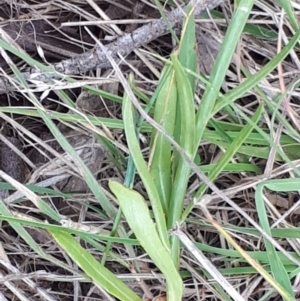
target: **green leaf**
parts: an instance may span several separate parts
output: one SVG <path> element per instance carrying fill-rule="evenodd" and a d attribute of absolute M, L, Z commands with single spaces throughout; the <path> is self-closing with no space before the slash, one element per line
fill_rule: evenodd
<path fill-rule="evenodd" d="M 186 9 L 186 15 L 183 26 L 181 36 L 179 47 L 179 56 L 178 58 L 183 68 L 186 68 L 187 70 L 196 71 L 196 61 L 197 57 L 196 52 L 196 46 L 195 23 L 195 17 L 192 8 L 189 4 Z M 193 74 L 189 73 L 187 75 L 193 94 L 195 90 L 195 78 Z"/>
<path fill-rule="evenodd" d="M 282 7 L 285 11 L 294 29 L 295 30 L 299 29 L 298 20 L 296 15 L 294 11 L 292 6 L 291 1 L 283 0 L 277 0 L 277 1 Z"/>
<path fill-rule="evenodd" d="M 160 133 L 155 129 L 153 129 L 152 134 L 150 156 L 150 171 L 161 200 L 164 212 L 167 216 L 168 211 L 170 194 L 171 192 L 171 174 L 172 150 L 170 142 Z M 177 91 L 176 87 L 174 71 L 170 72 L 171 66 L 165 68 L 162 74 L 163 78 L 167 73 L 167 78 L 163 83 L 156 100 L 154 114 L 154 120 L 164 128 L 166 133 L 172 137 L 174 129 L 176 113 Z"/>
<path fill-rule="evenodd" d="M 202 139 L 204 131 L 210 118 L 214 116 L 212 112 L 221 87 L 224 81 L 225 76 L 232 59 L 235 49 L 247 20 L 255 0 L 240 0 L 233 15 L 232 19 L 228 28 L 223 42 L 210 77 L 210 83 L 208 87 L 206 87 L 197 115 L 197 144 L 199 145 Z"/>
<path fill-rule="evenodd" d="M 265 40 L 277 40 L 278 38 L 278 33 L 275 31 L 271 29 L 266 28 L 262 26 L 254 24 L 245 24 L 244 28 L 243 33 L 248 33 L 252 35 L 257 38 Z M 209 15 L 205 13 L 202 17 L 202 18 L 211 20 L 211 18 L 218 19 L 224 19 L 225 17 L 223 13 L 215 10 L 212 10 Z"/>
<path fill-rule="evenodd" d="M 236 100 L 241 97 L 246 93 L 252 88 L 259 84 L 259 82 L 267 76 L 277 67 L 279 63 L 283 61 L 298 41 L 300 36 L 300 30 L 298 30 L 288 43 L 282 50 L 279 54 L 270 61 L 256 73 L 248 77 L 248 79 L 241 83 L 238 87 L 234 88 L 229 92 L 221 99 L 217 101 L 213 110 L 210 115 L 212 117 L 217 113 L 224 107 L 232 103 Z"/>
<path fill-rule="evenodd" d="M 225 167 L 235 155 L 252 131 L 253 130 L 253 126 L 252 124 L 248 124 L 244 126 L 244 127 L 232 142 L 223 154 L 218 162 L 213 169 L 209 172 L 208 177 L 211 181 L 214 181 L 217 177 L 223 170 Z M 252 120 L 254 124 L 257 124 L 261 117 L 263 107 L 261 104 L 253 115 Z M 207 185 L 203 184 L 196 193 L 194 197 L 195 199 L 199 199 L 204 193 L 207 188 Z M 192 209 L 191 207 L 190 210 Z"/>
<path fill-rule="evenodd" d="M 127 94 L 125 94 L 123 101 L 123 115 L 124 127 L 127 141 L 129 149 L 137 171 L 139 174 L 142 180 L 149 197 L 157 226 L 160 238 L 165 246 L 168 246 L 169 244 L 167 232 L 166 222 L 162 205 L 158 191 L 146 164 L 143 157 L 139 144 L 139 142 L 136 136 L 136 131 L 134 123 L 133 114 L 133 109 L 132 104 Z"/>
<path fill-rule="evenodd" d="M 278 38 L 278 34 L 273 30 L 267 29 L 261 26 L 252 24 L 246 24 L 244 30 L 244 32 L 250 34 L 255 37 L 258 38 L 265 40 L 277 40 Z"/>
<path fill-rule="evenodd" d="M 119 299 L 123 301 L 139 301 L 143 300 L 130 289 L 110 271 L 102 265 L 86 250 L 69 234 L 62 231 L 48 230 L 55 239 L 62 249 L 64 249 L 74 262 L 91 278 L 93 282 L 100 286 L 104 289 L 110 294 Z"/>
<path fill-rule="evenodd" d="M 142 196 L 138 193 L 128 188 L 117 182 L 109 182 L 109 186 L 112 192 L 116 195 L 125 218 L 141 245 L 155 264 L 165 276 L 167 284 L 167 301 L 182 301 L 183 284 L 180 276 L 173 262 L 170 252 L 161 241 L 157 232 L 154 224 L 150 215 L 150 212 L 146 203 Z"/>
<path fill-rule="evenodd" d="M 172 55 L 171 57 L 175 74 L 178 96 L 178 103 L 177 107 L 180 112 L 180 134 L 178 135 L 179 143 L 183 150 L 193 159 L 195 151 L 195 120 L 194 97 L 190 83 L 185 71 L 175 55 Z M 171 194 L 167 223 L 169 228 L 172 228 L 176 222 L 180 219 L 182 213 L 184 200 L 185 198 L 188 181 L 190 174 L 190 167 L 178 153 L 175 154 L 179 157 L 176 163 L 176 171 L 174 168 L 175 175 L 173 178 L 173 186 Z M 179 255 L 179 241 L 177 237 L 172 236 L 171 241 L 172 242 L 171 249 L 174 262 L 178 265 Z"/>
<path fill-rule="evenodd" d="M 40 256 L 46 260 L 48 260 L 54 264 L 72 272 L 72 269 L 66 264 L 46 253 L 44 251 L 35 241 L 33 238 L 21 224 L 19 223 L 24 220 L 18 219 L 21 221 L 19 222 L 17 218 L 14 218 L 12 214 L 5 205 L 1 199 L 0 201 L 0 219 L 8 221 L 10 225 L 16 232 L 27 244 L 30 248 Z M 2 216 L 6 214 L 6 217 Z"/>
<path fill-rule="evenodd" d="M 95 232 L 88 232 L 81 230 L 76 229 L 78 228 L 66 228 L 61 226 L 53 225 L 49 224 L 26 219 L 16 218 L 12 216 L 9 216 L 9 213 L 5 213 L 8 215 L 0 215 L 0 220 L 2 220 L 14 223 L 23 224 L 26 226 L 49 230 L 53 229 L 58 231 L 62 231 L 66 233 L 70 233 L 79 236 L 83 239 L 89 238 L 93 238 L 97 240 L 100 240 L 122 244 L 131 245 L 135 246 L 139 244 L 136 239 L 125 238 L 113 237 L 104 230 L 99 229 L 99 232 L 93 233 Z M 31 242 L 27 245 L 34 246 Z M 64 268 L 69 269 L 67 265 L 65 265 Z M 22 235 L 23 239 L 27 241 Z M 46 259 L 45 255 L 42 256 Z M 2 206 L 0 209 L 2 212 Z M 38 253 L 41 257 L 40 253 Z M 1 202 L 0 205 L 1 207 Z M 46 255 L 49 256 L 51 255 Z"/>
<path fill-rule="evenodd" d="M 286 186 L 283 184 L 289 184 L 285 188 L 289 191 L 294 190 L 298 190 L 300 182 L 300 178 L 296 179 L 289 179 L 279 180 L 280 182 L 276 180 L 271 180 L 260 183 L 257 187 L 255 193 L 255 201 L 260 223 L 262 227 L 267 234 L 271 236 L 271 231 L 267 214 L 264 202 L 263 190 L 265 186 L 269 189 L 275 188 L 277 192 L 278 191 L 282 191 L 282 186 Z M 295 300 L 292 286 L 287 272 L 282 262 L 277 254 L 275 247 L 268 240 L 264 238 L 264 240 L 271 269 L 274 279 L 283 287 L 282 291 L 279 291 L 284 300 L 288 301 Z"/>

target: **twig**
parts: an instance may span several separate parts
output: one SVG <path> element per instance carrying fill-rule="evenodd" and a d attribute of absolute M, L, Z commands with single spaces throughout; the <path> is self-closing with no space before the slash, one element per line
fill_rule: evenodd
<path fill-rule="evenodd" d="M 110 68 L 111 65 L 106 56 L 99 46 L 96 46 L 95 48 L 84 53 L 62 61 L 52 65 L 54 72 L 52 73 L 44 73 L 35 67 L 31 68 L 26 72 L 22 73 L 25 80 L 30 82 L 31 80 L 43 82 L 59 77 L 57 73 L 65 75 L 71 75 L 82 74 L 88 71 L 98 68 Z M 161 36 L 168 34 L 168 26 L 162 18 L 143 26 L 130 33 L 125 34 L 121 37 L 106 46 L 107 51 L 111 54 L 112 58 L 118 62 L 120 56 L 125 57 L 134 50 L 142 46 L 147 44 Z M 195 15 L 201 15 L 206 11 L 211 9 L 226 1 L 224 0 L 196 0 L 192 1 L 196 8 Z M 166 14 L 167 19 L 171 28 L 183 22 L 184 15 L 184 8 L 180 7 Z M 5 93 L 11 90 L 11 85 L 6 79 L 2 78 L 0 80 L 0 94 Z M 2 40 L 4 37 L 0 35 Z"/>

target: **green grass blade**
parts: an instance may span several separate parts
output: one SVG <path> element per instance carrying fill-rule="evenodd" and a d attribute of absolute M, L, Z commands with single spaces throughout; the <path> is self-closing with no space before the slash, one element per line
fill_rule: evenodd
<path fill-rule="evenodd" d="M 248 24 L 250 23 L 246 24 L 244 28 L 243 33 L 247 33 L 252 35 L 257 38 L 265 40 L 278 40 L 278 34 L 275 30 L 263 27 L 264 26 L 253 24 Z M 225 17 L 223 13 L 219 11 L 213 10 L 212 10 L 209 15 L 205 13 L 202 17 L 205 19 L 212 19 L 210 18 L 219 19 L 224 19 Z"/>
<path fill-rule="evenodd" d="M 213 110 L 209 115 L 212 117 L 217 113 L 224 107 L 231 104 L 236 100 L 244 95 L 248 91 L 254 87 L 259 84 L 259 82 L 267 76 L 277 67 L 279 63 L 283 61 L 299 40 L 300 34 L 300 30 L 298 30 L 288 43 L 277 56 L 270 61 L 256 73 L 243 82 L 237 87 L 230 91 L 218 101 L 217 101 Z"/>
<path fill-rule="evenodd" d="M 49 117 L 48 115 L 38 102 L 32 94 L 31 99 L 37 110 L 40 116 L 48 127 L 51 132 L 55 138 L 59 143 L 64 150 L 69 154 L 70 154 L 74 161 L 81 170 L 85 180 L 91 190 L 92 191 L 106 213 L 109 217 L 113 218 L 116 214 L 116 210 L 107 198 L 97 181 L 89 169 L 84 163 L 80 157 L 57 127 L 54 123 Z"/>
<path fill-rule="evenodd" d="M 200 250 L 211 255 L 214 254 L 222 255 L 222 260 L 225 262 L 232 262 L 233 260 L 237 263 L 244 262 L 242 263 L 247 262 L 241 255 L 238 251 L 219 247 L 215 247 L 201 243 L 196 243 L 195 241 L 195 246 Z M 269 260 L 268 255 L 266 251 L 247 251 L 249 252 L 245 252 L 253 259 L 256 260 L 261 264 L 269 264 Z M 289 259 L 284 256 L 281 252 L 277 251 L 276 253 L 278 257 L 285 266 L 292 266 L 293 264 Z M 295 258 L 300 259 L 300 256 L 295 252 L 288 252 Z M 296 267 L 295 264 L 294 267 Z"/>
<path fill-rule="evenodd" d="M 215 180 L 218 175 L 222 172 L 225 167 L 235 155 L 250 134 L 253 130 L 253 125 L 251 124 L 246 124 L 245 126 L 236 137 L 236 139 L 234 139 L 220 159 L 211 172 L 209 172 L 208 177 L 211 181 Z M 252 118 L 251 118 L 254 124 L 257 124 L 258 122 L 261 118 L 263 107 L 261 104 L 257 109 Z M 199 199 L 203 194 L 207 188 L 207 185 L 204 184 L 203 183 L 195 194 L 194 199 Z M 186 212 L 187 215 L 191 209 L 190 207 L 190 210 Z M 193 205 L 190 206 L 192 207 Z"/>
<path fill-rule="evenodd" d="M 104 289 L 110 294 L 123 301 L 141 301 L 141 298 L 137 295 L 130 289 L 110 271 L 102 265 L 86 250 L 69 234 L 62 231 L 49 230 L 50 233 L 61 247 L 61 248 L 65 250 L 75 263 L 91 278 L 93 282 L 100 286 Z"/>
<path fill-rule="evenodd" d="M 167 286 L 167 301 L 182 301 L 183 284 L 180 276 L 173 262 L 170 252 L 161 241 L 157 232 L 156 227 L 152 220 L 147 204 L 141 195 L 135 191 L 129 189 L 117 182 L 110 182 L 109 186 L 111 190 L 116 196 L 127 222 L 142 246 L 157 267 L 159 268 L 166 278 Z"/>
<path fill-rule="evenodd" d="M 113 206 L 109 201 L 103 191 L 101 187 L 89 169 L 84 163 L 80 157 L 58 129 L 54 123 L 48 118 L 44 112 L 40 111 L 41 116 L 47 125 L 53 135 L 63 148 L 67 152 L 68 152 L 80 167 L 82 170 L 84 178 L 89 187 L 94 194 L 97 199 L 108 216 L 113 217 L 115 216 L 116 212 L 115 208 Z"/>
<path fill-rule="evenodd" d="M 76 235 L 82 238 L 82 239 L 91 238 L 98 240 L 117 243 L 124 244 L 132 246 L 136 246 L 140 244 L 134 239 L 126 238 L 112 237 L 106 233 L 102 234 L 103 230 L 99 229 L 99 232 L 88 232 L 74 228 L 64 228 L 66 227 L 35 221 L 36 220 L 18 218 L 14 217 L 8 213 L 5 215 L 0 215 L 0 220 L 9 222 L 18 223 L 26 226 L 49 230 L 60 231 Z M 1 209 L 2 211 L 2 206 Z"/>
<path fill-rule="evenodd" d="M 262 172 L 262 170 L 258 167 L 252 164 L 242 163 L 229 163 L 223 168 L 223 172 L 237 173 L 242 172 L 253 172 L 259 174 L 263 173 Z M 202 172 L 207 173 L 208 173 L 214 168 L 216 164 L 210 164 L 208 165 L 203 165 L 199 166 L 199 168 Z"/>
<path fill-rule="evenodd" d="M 173 63 L 173 67 L 175 72 L 176 81 L 178 93 L 178 108 L 180 111 L 180 140 L 179 142 L 182 148 L 190 157 L 194 157 L 195 147 L 195 121 L 194 98 L 191 86 L 184 70 L 177 58 L 173 55 L 171 58 Z M 167 223 L 169 228 L 174 227 L 175 222 L 179 220 L 181 216 L 190 172 L 190 167 L 181 156 L 178 160 L 178 164 L 174 178 L 170 201 L 169 211 Z M 172 244 L 172 248 L 171 250 L 174 262 L 178 265 L 179 255 L 179 241 L 177 237 L 172 236 L 171 240 Z"/>
<path fill-rule="evenodd" d="M 48 66 L 34 59 L 30 56 L 21 52 L 20 51 L 4 41 L 4 40 L 0 39 L 0 47 L 2 47 L 6 50 L 10 52 L 23 60 L 30 65 L 34 67 L 36 67 L 42 71 L 53 73 L 53 72 L 56 73 L 57 78 L 58 77 L 62 77 L 62 75 L 58 73 L 50 66 Z M 116 102 L 120 103 L 122 102 L 122 98 L 117 95 L 101 90 L 98 89 L 92 86 L 86 85 L 84 85 L 84 89 L 88 91 L 97 95 L 101 95 L 102 97 L 110 100 Z M 78 80 L 68 77 L 64 76 L 64 79 L 69 82 L 74 83 Z M 23 82 L 23 86 L 27 86 L 23 80 L 20 82 Z M 20 79 L 19 75 L 18 78 Z"/>
<path fill-rule="evenodd" d="M 76 114 L 63 113 L 47 110 L 45 110 L 51 119 L 59 120 L 63 122 L 78 123 L 83 125 L 87 125 L 87 120 L 86 116 L 81 116 Z M 121 120 L 106 118 L 90 116 L 88 118 L 88 122 L 94 125 L 99 126 L 104 125 L 109 128 L 122 129 L 124 128 L 123 123 Z M 36 117 L 40 117 L 39 112 L 35 109 L 23 107 L 22 108 L 18 107 L 1 107 L 0 112 L 7 113 L 11 113 L 15 114 Z M 145 125 L 141 127 L 145 132 L 145 130 L 149 132 L 151 129 L 149 125 Z"/>
<path fill-rule="evenodd" d="M 127 94 L 125 94 L 123 101 L 123 119 L 125 132 L 129 149 L 137 171 L 139 174 L 142 180 L 149 197 L 157 226 L 159 235 L 164 245 L 168 247 L 169 243 L 167 233 L 166 222 L 162 205 L 158 191 L 146 164 L 143 157 L 136 134 L 133 116 L 133 106 Z"/>
<path fill-rule="evenodd" d="M 179 54 L 178 58 L 182 66 L 188 70 L 195 71 L 196 69 L 196 61 L 197 57 L 195 44 L 196 45 L 195 22 L 195 17 L 192 8 L 189 4 L 186 9 L 186 15 L 181 35 L 181 38 L 179 46 Z M 195 90 L 195 78 L 192 74 L 188 73 L 187 75 L 193 94 Z"/>
<path fill-rule="evenodd" d="M 283 0 L 277 0 L 277 1 L 282 7 L 285 11 L 294 29 L 295 30 L 299 29 L 299 26 L 297 17 L 295 13 L 291 4 L 291 1 Z"/>
<path fill-rule="evenodd" d="M 241 0 L 238 5 L 235 11 L 229 26 L 225 37 L 220 50 L 216 59 L 215 65 L 212 71 L 210 78 L 210 85 L 206 89 L 202 98 L 201 103 L 197 115 L 197 126 L 196 124 L 197 132 L 197 145 L 199 145 L 203 135 L 205 129 L 209 120 L 212 116 L 211 115 L 213 109 L 221 87 L 224 81 L 225 76 L 232 59 L 236 46 L 241 35 L 244 27 L 246 23 L 252 7 L 254 3 L 254 0 Z"/>
<path fill-rule="evenodd" d="M 279 291 L 285 301 L 295 300 L 294 295 L 293 289 L 286 270 L 280 259 L 277 255 L 275 248 L 267 239 L 264 239 L 265 244 L 272 272 L 274 279 L 283 287 L 283 291 Z M 271 233 L 267 214 L 263 198 L 263 190 L 266 185 L 269 182 L 267 181 L 258 185 L 256 189 L 255 196 L 255 201 L 260 223 L 262 227 L 267 234 L 271 236 Z M 299 186 L 294 189 L 297 190 Z M 298 186 L 299 184 L 299 178 L 298 180 Z"/>
<path fill-rule="evenodd" d="M 154 0 L 157 8 L 159 11 L 162 18 L 166 24 L 168 28 L 168 29 L 172 36 L 174 40 L 178 42 L 178 38 L 175 32 L 167 18 L 165 13 L 164 8 L 160 2 L 159 1 L 161 0 Z"/>
<path fill-rule="evenodd" d="M 32 237 L 27 231 L 20 223 L 19 220 L 24 221 L 22 219 L 18 219 L 13 217 L 12 213 L 8 210 L 4 203 L 0 199 L 0 219 L 8 221 L 10 225 L 16 232 L 27 244 L 34 252 L 46 260 L 48 260 L 54 264 L 72 272 L 72 270 L 70 267 L 54 257 L 51 256 L 44 252 L 42 248 L 38 245 Z M 7 219 L 4 218 L 4 215 L 9 218 Z"/>
<path fill-rule="evenodd" d="M 291 279 L 299 275 L 300 271 L 300 268 L 293 269 L 293 267 L 289 267 L 288 265 L 287 269 L 290 273 L 290 279 Z M 268 299 L 270 295 L 271 295 L 275 292 L 276 292 L 274 288 L 272 289 L 267 292 L 266 292 L 264 296 L 257 301 L 262 301 L 269 300 L 271 299 Z"/>
<path fill-rule="evenodd" d="M 165 215 L 167 215 L 171 190 L 171 172 L 172 152 L 171 145 L 164 136 L 154 129 L 153 128 L 150 155 L 150 172 L 159 194 Z M 154 120 L 160 124 L 170 136 L 173 136 L 173 131 L 174 131 L 176 112 L 177 92 L 174 72 L 169 72 L 166 80 L 158 95 L 155 105 Z M 170 65 L 167 69 L 171 69 Z M 164 71 L 162 77 L 165 73 Z"/>

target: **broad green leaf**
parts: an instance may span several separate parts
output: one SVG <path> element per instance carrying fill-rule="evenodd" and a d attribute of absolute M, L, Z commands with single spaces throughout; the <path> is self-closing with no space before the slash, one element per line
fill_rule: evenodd
<path fill-rule="evenodd" d="M 183 284 L 180 276 L 173 262 L 170 252 L 161 241 L 151 217 L 150 212 L 146 203 L 142 196 L 138 193 L 128 188 L 117 182 L 110 181 L 109 186 L 111 190 L 116 196 L 127 222 L 141 245 L 149 256 L 164 275 L 166 279 L 167 287 L 167 301 L 182 301 Z"/>
<path fill-rule="evenodd" d="M 182 67 L 188 71 L 186 75 L 192 91 L 194 95 L 196 78 L 194 74 L 193 74 L 196 70 L 196 59 L 197 57 L 196 52 L 197 44 L 196 46 L 195 24 L 195 20 L 193 11 L 191 6 L 189 4 L 186 8 L 186 13 L 181 34 L 181 38 L 180 42 L 178 46 L 178 59 Z M 180 102 L 177 102 L 176 120 L 174 132 L 174 140 L 180 144 L 181 134 L 181 118 L 185 117 L 181 115 L 181 106 Z M 174 152 L 172 170 L 173 175 L 173 179 L 174 179 L 180 158 L 180 155 L 176 152 Z"/>
<path fill-rule="evenodd" d="M 140 301 L 143 300 L 130 289 L 119 279 L 111 272 L 97 261 L 86 249 L 82 248 L 80 244 L 69 234 L 65 232 L 61 231 L 53 230 L 49 230 L 50 233 L 54 238 L 61 248 L 65 250 L 72 260 L 91 278 L 93 282 L 100 286 L 110 294 L 122 301 Z"/>
<path fill-rule="evenodd" d="M 269 180 L 262 183 L 264 186 L 265 187 L 273 191 L 280 192 L 289 192 L 299 190 L 300 184 L 300 179 L 298 178 L 289 178 L 287 179 L 283 179 Z"/>

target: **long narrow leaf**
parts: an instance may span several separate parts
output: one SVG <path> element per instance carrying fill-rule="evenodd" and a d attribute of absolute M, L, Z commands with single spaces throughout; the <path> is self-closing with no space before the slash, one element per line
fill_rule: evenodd
<path fill-rule="evenodd" d="M 125 216 L 126 220 L 144 249 L 153 261 L 155 265 L 159 268 L 166 278 L 167 286 L 167 301 L 182 301 L 183 284 L 180 276 L 173 262 L 170 252 L 162 243 L 156 230 L 155 224 L 153 222 L 147 204 L 141 195 L 117 182 L 110 182 L 109 187 L 116 196 L 123 212 Z"/>
<path fill-rule="evenodd" d="M 278 283 L 284 288 L 279 292 L 285 301 L 295 300 L 294 295 L 293 289 L 286 270 L 280 259 L 277 254 L 274 246 L 266 239 L 264 239 L 265 244 L 273 276 Z M 255 194 L 255 200 L 258 214 L 260 223 L 262 227 L 267 234 L 271 236 L 271 232 L 263 198 L 263 191 L 264 187 L 268 185 L 268 183 L 273 181 L 265 181 L 257 186 Z M 298 178 L 297 186 L 292 186 L 296 191 L 299 187 L 300 182 Z M 286 178 L 287 182 L 290 180 Z"/>
<path fill-rule="evenodd" d="M 259 84 L 259 82 L 273 71 L 277 67 L 279 63 L 283 61 L 299 40 L 300 34 L 300 29 L 295 34 L 290 40 L 288 44 L 284 47 L 280 53 L 270 61 L 256 73 L 251 76 L 237 87 L 228 92 L 223 98 L 217 101 L 214 108 L 210 114 L 211 117 L 215 115 L 218 112 L 224 107 L 232 103 L 236 100 L 244 95 L 248 91 L 252 88 Z"/>
<path fill-rule="evenodd" d="M 291 2 L 292 1 L 282 0 L 277 0 L 277 1 L 284 9 L 292 25 L 295 30 L 299 29 L 299 25 L 298 23 L 297 16 L 293 10 L 293 8 Z"/>
<path fill-rule="evenodd" d="M 199 145 L 203 135 L 204 130 L 206 127 L 209 120 L 221 87 L 224 81 L 225 76 L 229 66 L 234 52 L 239 39 L 242 33 L 244 27 L 246 23 L 252 7 L 255 1 L 253 0 L 241 0 L 237 6 L 229 26 L 227 32 L 220 50 L 216 59 L 215 65 L 212 71 L 210 78 L 210 84 L 205 91 L 201 101 L 201 105 L 199 108 L 197 115 L 197 144 Z"/>
<path fill-rule="evenodd" d="M 162 134 L 160 134 L 157 130 L 153 129 L 150 156 L 151 160 L 150 169 L 151 174 L 159 194 L 165 214 L 167 215 L 171 190 L 171 172 L 172 152 L 171 145 Z M 154 118 L 165 130 L 168 135 L 173 136 L 176 112 L 177 93 L 174 72 L 169 72 L 168 76 L 159 92 L 155 105 Z M 163 72 L 163 76 L 167 72 Z M 171 67 L 166 68 L 170 69 Z"/>
<path fill-rule="evenodd" d="M 226 150 L 226 151 L 222 156 L 218 162 L 213 169 L 209 172 L 208 177 L 211 181 L 215 180 L 218 175 L 222 172 L 225 167 L 234 156 L 236 153 L 253 130 L 253 125 L 249 124 L 247 124 L 240 132 Z M 255 124 L 260 120 L 262 112 L 263 107 L 261 104 L 253 115 L 252 120 Z M 207 187 L 205 184 L 200 186 L 200 187 L 193 198 L 198 199 L 202 196 L 205 191 Z"/>
<path fill-rule="evenodd" d="M 8 221 L 10 225 L 27 244 L 37 254 L 46 260 L 48 260 L 54 264 L 72 272 L 72 269 L 66 264 L 46 253 L 44 251 L 35 241 L 33 238 L 21 224 L 17 221 L 19 219 L 14 218 L 12 214 L 1 200 L 0 203 L 0 219 L 3 218 L 3 220 L 7 220 Z M 7 218 L 3 217 L 4 214 Z"/>
<path fill-rule="evenodd" d="M 136 134 L 133 116 L 133 107 L 131 101 L 126 93 L 123 100 L 123 115 L 124 127 L 128 145 L 130 151 L 137 170 L 142 180 L 148 194 L 154 214 L 155 220 L 156 221 L 159 235 L 164 245 L 169 246 L 166 223 L 162 205 L 158 191 L 146 164 L 140 149 L 139 143 L 137 139 Z"/>
<path fill-rule="evenodd" d="M 187 69 L 192 71 L 196 71 L 196 45 L 195 22 L 195 17 L 192 8 L 189 4 L 186 9 L 186 17 L 184 21 L 184 24 L 181 35 L 182 35 L 179 46 L 179 60 L 182 66 Z M 190 72 L 187 76 L 193 93 L 194 93 L 195 89 L 195 78 Z"/>
<path fill-rule="evenodd" d="M 97 261 L 88 251 L 81 247 L 81 246 L 70 234 L 60 231 L 51 230 L 50 232 L 57 242 L 67 253 L 72 259 L 93 281 L 104 289 L 110 294 L 123 301 L 141 301 L 141 298 L 138 296 L 131 290 L 120 280 L 111 272 Z"/>
<path fill-rule="evenodd" d="M 173 69 L 174 67 L 178 94 L 178 107 L 180 111 L 180 125 L 181 125 L 179 138 L 181 138 L 179 142 L 182 148 L 189 156 L 193 158 L 195 150 L 195 121 L 194 98 L 191 86 L 184 70 L 177 58 L 173 55 L 171 58 L 173 63 Z M 173 227 L 176 222 L 180 219 L 182 213 L 184 200 L 185 198 L 190 171 L 190 166 L 186 163 L 184 159 L 180 157 L 178 160 L 178 164 L 174 178 L 172 191 L 170 200 L 168 220 L 167 223 L 169 228 Z M 171 250 L 174 262 L 178 265 L 179 255 L 179 241 L 177 237 L 171 236 Z"/>

